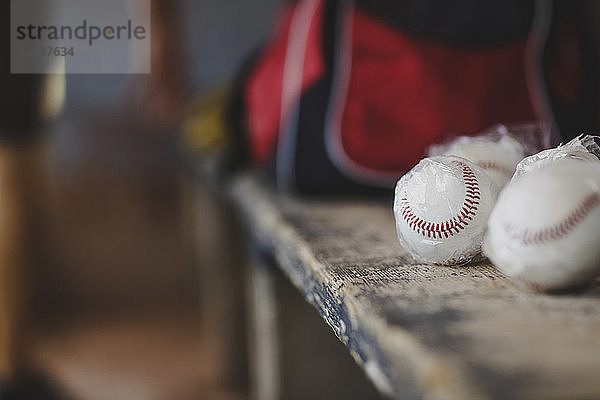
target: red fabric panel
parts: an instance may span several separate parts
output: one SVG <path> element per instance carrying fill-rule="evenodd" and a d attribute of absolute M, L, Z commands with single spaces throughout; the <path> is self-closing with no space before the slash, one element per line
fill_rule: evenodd
<path fill-rule="evenodd" d="M 248 130 L 250 136 L 249 140 L 253 162 L 260 164 L 266 162 L 277 140 L 280 118 L 284 68 L 288 42 L 293 14 L 299 3 L 285 9 L 272 36 L 271 42 L 267 45 L 256 66 L 249 77 L 245 92 L 245 102 L 247 106 Z M 321 3 L 312 20 L 309 31 L 305 53 L 301 89 L 292 96 L 298 99 L 303 91 L 321 77 L 324 71 L 324 62 L 322 56 L 321 42 L 323 5 Z"/>
<path fill-rule="evenodd" d="M 406 171 L 416 164 L 430 144 L 442 141 L 450 136 L 458 134 L 473 134 L 496 123 L 509 123 L 535 119 L 528 94 L 525 76 L 525 40 L 501 48 L 476 50 L 454 48 L 415 39 L 391 29 L 370 17 L 355 12 L 353 22 L 351 75 L 341 128 L 342 141 L 346 154 L 359 165 L 385 171 Z"/>

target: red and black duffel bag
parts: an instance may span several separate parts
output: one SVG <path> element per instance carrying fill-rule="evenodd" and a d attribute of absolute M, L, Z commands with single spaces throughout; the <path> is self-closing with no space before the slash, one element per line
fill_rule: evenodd
<path fill-rule="evenodd" d="M 354 192 L 371 188 L 389 188 L 424 155 L 428 146 L 458 134 L 474 134 L 497 123 L 507 124 L 536 120 L 536 115 L 530 93 L 532 87 L 530 66 L 534 9 L 532 2 L 520 0 L 461 0 L 449 2 L 441 0 L 397 1 L 369 0 L 344 1 L 334 0 L 299 0 L 286 5 L 280 14 L 271 37 L 244 69 L 237 84 L 233 112 L 237 136 L 244 142 L 247 156 L 256 165 L 266 165 L 274 174 L 279 188 L 305 192 Z"/>

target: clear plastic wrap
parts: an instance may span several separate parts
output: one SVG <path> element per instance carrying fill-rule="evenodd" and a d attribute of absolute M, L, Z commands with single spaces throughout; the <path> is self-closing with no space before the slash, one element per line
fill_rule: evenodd
<path fill-rule="evenodd" d="M 564 145 L 560 145 L 554 148 L 541 151 L 524 159 L 518 164 L 514 175 L 512 179 L 514 180 L 529 172 L 543 167 L 562 159 L 569 159 L 591 161 L 600 161 L 600 136 L 582 134 Z"/>
<path fill-rule="evenodd" d="M 495 137 L 507 135 L 518 141 L 523 147 L 525 156 L 531 155 L 548 148 L 553 147 L 559 144 L 555 134 L 552 130 L 550 123 L 540 122 L 530 122 L 532 123 L 510 124 L 506 125 L 500 124 L 494 126 L 480 133 L 479 136 L 484 136 Z"/>
<path fill-rule="evenodd" d="M 517 164 L 527 155 L 535 153 L 549 146 L 552 141 L 550 131 L 546 124 L 532 124 L 508 125 L 497 125 L 475 136 L 458 136 L 447 142 L 431 146 L 428 152 L 429 156 L 448 155 L 460 156 L 471 161 L 483 169 L 501 188 L 509 182 L 515 171 Z"/>
<path fill-rule="evenodd" d="M 453 265 L 467 263 L 480 254 L 483 237 L 488 217 L 495 203 L 499 188 L 483 170 L 469 160 L 454 156 L 439 156 L 424 159 L 400 179 L 395 190 L 394 212 L 398 237 L 401 244 L 415 259 L 425 263 Z"/>

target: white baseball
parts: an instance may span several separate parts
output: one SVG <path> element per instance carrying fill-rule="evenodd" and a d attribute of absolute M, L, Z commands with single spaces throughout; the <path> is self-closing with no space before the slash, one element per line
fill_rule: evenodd
<path fill-rule="evenodd" d="M 465 263 L 480 254 L 482 241 L 488 217 L 493 207 L 498 194 L 498 187 L 482 169 L 466 159 L 454 156 L 439 156 L 424 159 L 400 179 L 395 190 L 394 210 L 398 237 L 403 247 L 416 259 L 422 262 L 448 265 Z"/>
<path fill-rule="evenodd" d="M 562 159 L 538 169 L 533 170 L 513 181 L 502 192 L 490 217 L 483 251 L 497 267 L 508 276 L 524 282 L 538 290 L 564 289 L 582 283 L 596 275 L 600 270 L 600 163 L 596 161 L 586 161 L 570 159 Z"/>
<path fill-rule="evenodd" d="M 458 137 L 446 147 L 442 146 L 437 147 L 433 147 L 430 153 L 433 155 L 438 152 L 444 155 L 453 155 L 465 158 L 482 168 L 494 181 L 501 188 L 506 185 L 513 175 L 517 165 L 524 157 L 524 148 L 519 142 L 508 136 L 504 135 L 497 139 L 485 136 L 474 137 L 462 136 Z"/>

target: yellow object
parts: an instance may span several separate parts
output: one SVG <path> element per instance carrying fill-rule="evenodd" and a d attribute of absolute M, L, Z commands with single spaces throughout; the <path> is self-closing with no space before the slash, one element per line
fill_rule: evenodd
<path fill-rule="evenodd" d="M 43 89 L 41 99 L 41 107 L 40 114 L 44 117 L 48 119 L 56 118 L 61 111 L 65 102 L 66 92 L 65 63 L 64 58 L 59 57 L 56 62 L 53 63 L 49 73 L 44 77 Z"/>
<path fill-rule="evenodd" d="M 192 151 L 201 155 L 216 153 L 223 151 L 228 144 L 229 136 L 226 127 L 225 118 L 229 89 L 223 87 L 212 91 L 204 98 L 192 105 L 183 125 L 183 134 L 185 146 Z"/>

